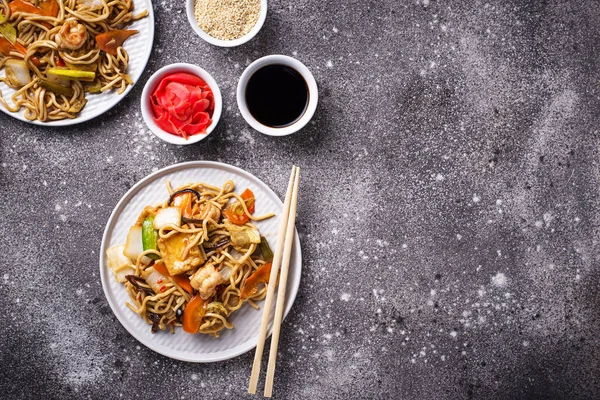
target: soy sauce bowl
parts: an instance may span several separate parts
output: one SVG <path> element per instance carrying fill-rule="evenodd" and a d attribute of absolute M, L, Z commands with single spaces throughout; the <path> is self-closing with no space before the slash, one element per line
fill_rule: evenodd
<path fill-rule="evenodd" d="M 174 63 L 161 68 L 152 75 L 145 84 L 142 94 L 141 101 L 141 110 L 144 121 L 148 127 L 157 137 L 166 142 L 177 145 L 187 145 L 196 143 L 204 139 L 214 130 L 218 123 L 222 112 L 222 98 L 220 90 L 216 82 L 208 72 L 196 65 L 184 63 Z M 214 100 L 214 110 L 211 118 L 212 122 L 206 129 L 206 133 L 201 133 L 192 135 L 187 139 L 182 137 L 168 132 L 157 125 L 153 118 L 154 114 L 151 103 L 151 95 L 163 78 L 176 72 L 184 72 L 202 78 L 210 88 L 213 94 Z"/>
<path fill-rule="evenodd" d="M 240 112 L 243 117 L 250 126 L 261 133 L 272 136 L 285 136 L 296 132 L 303 128 L 312 118 L 316 109 L 318 100 L 318 90 L 316 82 L 312 74 L 304 64 L 297 60 L 291 57 L 283 55 L 271 55 L 261 58 L 255 61 L 248 66 L 242 74 L 237 86 L 237 101 Z M 257 120 L 251 113 L 248 106 L 246 95 L 246 90 L 250 79 L 255 72 L 264 67 L 270 65 L 283 65 L 292 68 L 300 74 L 306 83 L 308 90 L 308 96 L 307 105 L 302 115 L 295 121 L 289 125 L 281 127 L 273 127 L 265 125 Z"/>

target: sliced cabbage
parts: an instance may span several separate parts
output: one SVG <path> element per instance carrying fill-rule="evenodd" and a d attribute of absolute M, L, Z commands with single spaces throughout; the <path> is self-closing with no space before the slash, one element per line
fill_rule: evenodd
<path fill-rule="evenodd" d="M 230 267 L 226 266 L 223 266 L 219 271 L 222 276 L 224 281 L 228 281 L 232 272 L 232 270 Z"/>
<path fill-rule="evenodd" d="M 31 81 L 30 71 L 29 68 L 24 60 L 10 59 L 5 62 L 5 71 L 7 80 L 9 85 L 14 88 L 20 88 L 30 83 Z"/>
<path fill-rule="evenodd" d="M 246 251 L 242 252 L 237 251 L 235 248 L 233 248 L 228 251 L 228 252 L 231 257 L 235 260 L 241 260 L 245 255 Z"/>
<path fill-rule="evenodd" d="M 142 235 L 142 226 L 135 225 L 130 228 L 127 238 L 123 254 L 128 257 L 135 262 L 139 256 L 143 252 Z"/>
<path fill-rule="evenodd" d="M 181 211 L 179 207 L 167 207 L 159 210 L 154 218 L 153 226 L 155 230 L 160 230 L 164 226 L 169 225 L 181 226 Z"/>
<path fill-rule="evenodd" d="M 260 234 L 258 230 L 247 225 L 240 226 L 232 223 L 228 220 L 225 220 L 225 228 L 230 234 L 231 243 L 235 249 L 242 252 L 246 252 L 249 248 L 251 244 L 260 244 L 261 240 Z"/>
<path fill-rule="evenodd" d="M 106 254 L 108 261 L 108 265 L 114 275 L 117 282 L 125 282 L 126 280 L 125 276 L 134 273 L 134 267 L 130 259 L 123 254 L 123 251 L 126 245 L 118 245 L 110 248 L 106 250 Z"/>
<path fill-rule="evenodd" d="M 78 10 L 95 10 L 100 9 L 104 6 L 101 0 L 77 0 Z"/>
<path fill-rule="evenodd" d="M 156 294 L 160 294 L 162 289 L 167 281 L 166 278 L 152 267 L 150 267 L 145 269 L 142 273 L 142 277 L 148 284 L 153 290 Z"/>

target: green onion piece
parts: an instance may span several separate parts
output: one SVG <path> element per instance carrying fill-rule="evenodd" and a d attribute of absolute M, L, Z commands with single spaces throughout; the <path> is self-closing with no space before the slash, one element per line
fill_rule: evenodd
<path fill-rule="evenodd" d="M 102 84 L 97 80 L 94 81 L 90 83 L 84 83 L 83 86 L 85 91 L 89 93 L 100 93 L 102 88 Z"/>
<path fill-rule="evenodd" d="M 68 97 L 72 97 L 74 93 L 73 88 L 64 86 L 51 82 L 44 78 L 39 78 L 38 84 L 43 88 L 56 94 L 61 95 Z"/>
<path fill-rule="evenodd" d="M 47 75 L 48 74 L 59 76 L 59 77 L 71 80 L 92 81 L 94 80 L 96 75 L 95 72 L 75 70 L 56 68 L 51 68 L 46 71 Z"/>
<path fill-rule="evenodd" d="M 274 256 L 268 243 L 268 242 L 264 236 L 261 236 L 261 238 L 260 247 L 263 258 L 266 262 L 273 262 L 273 260 Z"/>
<path fill-rule="evenodd" d="M 6 22 L 2 24 L 0 24 L 0 34 L 4 37 L 13 45 L 14 45 L 17 39 L 17 31 L 10 23 Z M 0 12 L 1 18 L 3 18 L 3 16 Z"/>
<path fill-rule="evenodd" d="M 154 218 L 150 216 L 143 221 L 142 226 L 142 243 L 144 251 L 149 250 L 158 250 L 157 244 L 158 238 L 158 231 L 153 228 L 153 224 Z M 156 260 L 160 257 L 155 254 L 148 254 L 148 257 Z"/>
<path fill-rule="evenodd" d="M 75 70 L 92 72 L 96 72 L 97 68 L 97 64 L 96 63 L 88 64 L 74 64 L 64 60 L 65 65 L 71 70 Z"/>

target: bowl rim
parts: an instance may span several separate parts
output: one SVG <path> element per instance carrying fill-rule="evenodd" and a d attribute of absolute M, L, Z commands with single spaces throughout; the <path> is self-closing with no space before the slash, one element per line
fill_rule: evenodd
<path fill-rule="evenodd" d="M 248 124 L 257 131 L 270 136 L 286 136 L 296 132 L 306 126 L 313 116 L 316 110 L 318 102 L 318 87 L 313 75 L 307 67 L 300 61 L 290 56 L 276 54 L 259 58 L 250 64 L 243 72 L 238 82 L 236 94 L 238 107 L 241 114 Z M 295 122 L 288 126 L 280 128 L 275 128 L 264 125 L 257 121 L 251 114 L 246 103 L 245 94 L 245 90 L 250 76 L 257 70 L 265 66 L 276 64 L 282 64 L 293 68 L 302 75 L 308 85 L 309 93 L 308 105 L 303 115 Z"/>
<path fill-rule="evenodd" d="M 164 66 L 156 71 L 152 75 L 146 82 L 143 89 L 140 102 L 142 115 L 144 121 L 148 127 L 157 137 L 166 142 L 177 145 L 187 145 L 196 143 L 206 138 L 216 127 L 220 119 L 222 112 L 222 97 L 220 89 L 215 79 L 205 70 L 197 65 L 186 63 L 172 63 Z M 192 135 L 188 139 L 166 132 L 155 123 L 152 117 L 152 112 L 150 102 L 150 94 L 162 78 L 168 74 L 175 72 L 187 72 L 195 75 L 203 79 L 209 86 L 213 93 L 215 106 L 212 118 L 212 122 L 207 128 L 206 133 Z"/>
<path fill-rule="evenodd" d="M 195 18 L 194 8 L 195 0 L 186 0 L 186 12 L 188 21 L 194 32 L 204 40 L 213 45 L 221 47 L 235 47 L 243 44 L 249 41 L 259 33 L 266 19 L 268 9 L 267 0 L 260 0 L 261 8 L 257 22 L 249 32 L 242 37 L 232 40 L 223 40 L 212 37 L 200 28 Z"/>

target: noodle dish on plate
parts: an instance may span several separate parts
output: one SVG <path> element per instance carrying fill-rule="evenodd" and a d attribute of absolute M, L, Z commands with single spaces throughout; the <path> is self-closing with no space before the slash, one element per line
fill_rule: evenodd
<path fill-rule="evenodd" d="M 219 188 L 205 183 L 188 184 L 173 190 L 167 181 L 169 196 L 165 202 L 156 206 L 146 206 L 128 232 L 126 243 L 109 248 L 106 252 L 109 266 L 116 280 L 124 284 L 131 300 L 126 305 L 151 326 L 151 332 L 155 333 L 161 330 L 170 330 L 173 334 L 176 328 L 181 326 L 185 332 L 192 334 L 201 333 L 218 337 L 221 330 L 234 328 L 228 317 L 247 303 L 258 309 L 256 302 L 265 297 L 273 255 L 267 240 L 252 222 L 272 217 L 272 213 L 258 217 L 253 215 L 256 201 L 253 192 L 247 188 L 239 195 L 234 192 L 234 181 L 228 180 Z"/>
<path fill-rule="evenodd" d="M 120 97 L 130 89 L 143 70 L 152 46 L 153 26 L 151 2 L 139 0 L 0 0 L 0 109 L 20 119 L 36 123 L 67 125 L 69 120 L 84 121 L 100 114 L 118 102 Z M 131 63 L 142 64 L 131 71 Z M 144 43 L 139 48 L 132 46 L 136 43 Z M 131 45 L 132 53 L 125 49 Z M 90 112 L 80 117 L 90 107 Z"/>

